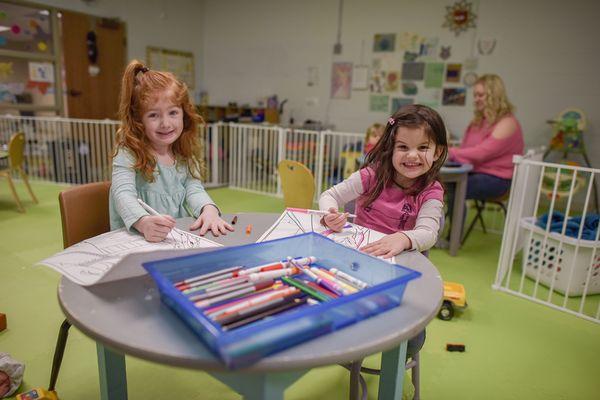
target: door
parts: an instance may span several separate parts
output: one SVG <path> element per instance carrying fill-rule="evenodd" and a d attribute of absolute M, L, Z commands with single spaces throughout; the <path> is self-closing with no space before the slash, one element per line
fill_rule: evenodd
<path fill-rule="evenodd" d="M 121 77 L 125 66 L 126 50 L 125 27 L 123 22 L 115 19 L 101 18 L 70 11 L 61 11 L 63 16 L 61 20 L 67 103 L 67 116 L 71 118 L 94 119 L 117 119 L 118 101 Z M 92 64 L 88 56 L 88 37 L 90 32 L 94 32 L 96 39 L 97 56 L 96 63 Z M 96 65 L 97 68 L 89 68 Z"/>

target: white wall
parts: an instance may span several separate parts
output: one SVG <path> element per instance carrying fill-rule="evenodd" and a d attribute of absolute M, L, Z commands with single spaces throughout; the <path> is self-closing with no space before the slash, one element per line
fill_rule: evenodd
<path fill-rule="evenodd" d="M 208 91 L 211 103 L 224 104 L 228 101 L 256 104 L 257 98 L 273 94 L 289 99 L 285 109 L 284 122 L 292 111 L 297 123 L 309 118 L 334 123 L 338 130 L 360 132 L 374 121 L 385 121 L 388 114 L 368 112 L 369 93 L 353 91 L 351 100 L 329 100 L 331 61 L 345 61 L 371 64 L 373 34 L 415 32 L 425 36 L 439 36 L 441 45 L 451 44 L 453 56 L 445 62 L 462 62 L 471 52 L 478 37 L 493 37 L 497 39 L 496 49 L 490 56 L 479 56 L 478 73 L 497 72 L 505 81 L 511 101 L 516 105 L 528 146 L 547 144 L 552 134 L 546 122 L 567 106 L 578 106 L 588 113 L 589 123 L 586 139 L 590 154 L 598 153 L 600 146 L 600 80 L 597 76 L 600 72 L 599 38 L 600 2 L 592 0 L 473 1 L 478 18 L 477 28 L 457 37 L 442 26 L 447 7 L 455 2 L 438 0 L 344 0 L 342 25 L 343 55 L 333 56 L 337 27 L 338 1 L 334 0 L 227 0 L 205 0 L 204 25 L 204 52 L 202 88 Z M 451 131 L 461 136 L 472 115 L 472 98 L 469 92 L 466 107 L 439 107 Z M 319 86 L 307 87 L 308 66 L 319 68 Z M 311 98 L 318 98 L 318 106 L 309 106 L 306 101 Z M 361 58 L 361 45 L 364 41 L 364 52 Z"/>
<path fill-rule="evenodd" d="M 203 14 L 203 1 L 179 0 L 97 0 L 86 3 L 82 1 L 68 0 L 40 0 L 34 2 L 102 17 L 118 18 L 126 23 L 127 51 L 127 58 L 146 60 L 146 46 L 161 47 L 176 50 L 192 52 L 195 57 L 195 66 L 196 88 L 197 90 L 202 69 L 201 60 L 203 60 L 203 30 L 200 21 Z"/>

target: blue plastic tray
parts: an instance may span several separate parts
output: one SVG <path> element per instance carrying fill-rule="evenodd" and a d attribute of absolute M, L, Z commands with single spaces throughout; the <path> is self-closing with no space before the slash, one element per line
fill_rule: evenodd
<path fill-rule="evenodd" d="M 307 233 L 301 235 L 254 244 L 226 248 L 188 256 L 149 262 L 142 264 L 157 283 L 163 302 L 175 311 L 206 344 L 231 369 L 247 366 L 265 356 L 365 319 L 399 305 L 408 282 L 422 275 L 418 272 L 402 266 L 389 263 L 339 244 L 319 234 Z M 223 331 L 218 324 L 208 318 L 184 295 L 177 290 L 172 284 L 187 278 L 237 265 L 250 267 L 284 259 L 288 256 L 303 257 L 311 255 L 318 258 L 317 265 L 328 268 L 338 268 L 371 285 L 362 291 L 313 306 L 301 306 L 276 316 L 259 321 L 231 331 Z"/>

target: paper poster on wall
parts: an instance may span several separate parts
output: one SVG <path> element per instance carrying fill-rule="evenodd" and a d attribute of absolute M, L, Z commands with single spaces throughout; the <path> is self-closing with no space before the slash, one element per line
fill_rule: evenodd
<path fill-rule="evenodd" d="M 437 52 L 437 48 L 439 41 L 439 37 L 430 37 L 423 39 L 420 45 L 419 52 L 419 56 L 425 59 L 432 59 L 436 57 Z"/>
<path fill-rule="evenodd" d="M 454 82 L 452 83 L 460 82 L 461 76 L 462 64 L 456 63 L 448 63 L 446 69 L 446 82 Z"/>
<path fill-rule="evenodd" d="M 420 91 L 418 99 L 419 104 L 427 105 L 431 107 L 435 107 L 439 106 L 442 96 L 442 88 L 425 88 Z"/>
<path fill-rule="evenodd" d="M 369 104 L 369 111 L 376 112 L 382 112 L 389 113 L 389 96 L 385 95 L 370 95 Z"/>
<path fill-rule="evenodd" d="M 152 69 L 171 72 L 181 80 L 192 90 L 195 86 L 194 56 L 193 53 L 189 52 L 168 49 L 148 46 L 146 49 L 146 61 L 149 67 Z"/>
<path fill-rule="evenodd" d="M 425 63 L 419 62 L 409 62 L 403 63 L 402 70 L 402 80 L 423 80 L 424 77 Z"/>
<path fill-rule="evenodd" d="M 331 96 L 332 99 L 349 99 L 351 96 L 352 68 L 353 63 L 345 62 L 337 62 L 332 64 Z"/>
<path fill-rule="evenodd" d="M 54 68 L 52 63 L 44 62 L 28 62 L 29 76 L 29 81 L 34 82 L 46 82 L 50 83 L 54 82 Z"/>
<path fill-rule="evenodd" d="M 364 90 L 368 89 L 368 77 L 369 67 L 366 65 L 354 65 L 352 75 L 352 90 Z"/>
<path fill-rule="evenodd" d="M 405 53 L 404 51 L 403 61 L 406 62 L 415 62 L 419 56 L 418 53 L 414 52 L 406 51 Z"/>
<path fill-rule="evenodd" d="M 318 86 L 319 80 L 318 67 L 308 67 L 307 86 L 310 87 L 314 87 Z"/>
<path fill-rule="evenodd" d="M 418 92 L 418 87 L 415 83 L 411 82 L 403 82 L 402 85 L 402 92 L 404 95 L 413 96 L 417 94 Z"/>
<path fill-rule="evenodd" d="M 0 62 L 0 78 L 6 78 L 14 74 L 13 66 L 13 62 Z"/>
<path fill-rule="evenodd" d="M 393 114 L 402 107 L 406 105 L 414 104 L 414 99 L 412 98 L 405 98 L 393 97 L 391 100 L 391 114 Z"/>
<path fill-rule="evenodd" d="M 495 48 L 496 44 L 496 40 L 495 38 L 487 37 L 483 37 L 478 40 L 477 45 L 478 51 L 480 55 L 488 55 L 492 54 Z"/>
<path fill-rule="evenodd" d="M 385 72 L 377 69 L 373 69 L 370 71 L 369 82 L 369 89 L 371 93 L 380 93 L 383 91 L 383 87 L 385 80 Z"/>
<path fill-rule="evenodd" d="M 389 33 L 385 34 L 375 34 L 374 38 L 373 47 L 373 52 L 392 52 L 395 50 L 395 46 L 396 34 L 394 33 Z"/>
<path fill-rule="evenodd" d="M 400 34 L 399 43 L 399 48 L 403 50 L 416 52 L 420 50 L 420 45 L 423 41 L 423 37 L 417 33 L 413 32 L 404 32 Z"/>
<path fill-rule="evenodd" d="M 387 71 L 385 73 L 384 90 L 387 92 L 394 92 L 398 91 L 399 87 L 400 79 L 400 72 L 398 71 Z"/>
<path fill-rule="evenodd" d="M 466 98 L 466 88 L 444 88 L 442 98 L 442 105 L 451 106 L 464 106 Z"/>
<path fill-rule="evenodd" d="M 463 84 L 464 82 L 465 86 L 470 87 L 474 85 L 478 77 L 476 73 L 474 72 L 468 72 L 464 75 L 463 80 Z"/>
<path fill-rule="evenodd" d="M 441 88 L 443 83 L 444 71 L 444 63 L 427 63 L 426 66 L 425 71 L 424 86 L 427 88 Z"/>
<path fill-rule="evenodd" d="M 470 58 L 466 58 L 463 63 L 463 68 L 468 71 L 472 71 L 478 68 L 478 58 L 474 57 L 468 57 Z"/>

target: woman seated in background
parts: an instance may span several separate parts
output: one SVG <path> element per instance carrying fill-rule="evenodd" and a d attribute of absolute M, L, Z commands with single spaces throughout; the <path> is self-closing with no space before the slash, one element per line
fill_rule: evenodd
<path fill-rule="evenodd" d="M 513 114 L 514 107 L 508 100 L 503 82 L 499 76 L 494 74 L 487 74 L 480 77 L 476 82 L 473 89 L 474 99 L 474 116 L 466 131 L 460 147 L 449 148 L 449 159 L 456 162 L 472 164 L 473 169 L 468 178 L 466 199 L 483 200 L 500 197 L 506 193 L 510 188 L 513 171 L 512 157 L 516 154 L 523 154 L 524 148 L 524 142 L 520 124 Z"/>

